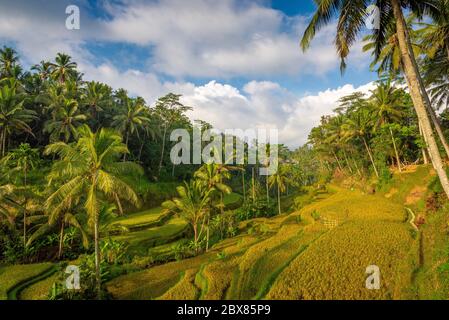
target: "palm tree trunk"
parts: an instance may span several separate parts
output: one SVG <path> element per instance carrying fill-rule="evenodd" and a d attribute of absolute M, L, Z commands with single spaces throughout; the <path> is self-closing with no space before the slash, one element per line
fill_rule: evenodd
<path fill-rule="evenodd" d="M 343 149 L 343 152 L 345 159 L 347 165 L 351 174 L 353 173 L 352 167 L 351 167 L 346 153 Z"/>
<path fill-rule="evenodd" d="M 141 161 L 141 157 L 144 145 L 144 141 L 143 140 L 139 149 L 138 160 L 139 163 Z"/>
<path fill-rule="evenodd" d="M 254 173 L 255 169 L 256 168 L 252 167 L 252 196 L 253 200 L 252 198 L 253 203 L 255 203 L 255 178 Z"/>
<path fill-rule="evenodd" d="M 242 174 L 242 183 L 243 197 L 243 201 L 246 202 L 246 195 L 245 180 L 245 172 L 243 169 Z"/>
<path fill-rule="evenodd" d="M 24 206 L 23 211 L 23 239 L 24 249 L 26 246 L 26 230 L 27 232 L 26 223 L 26 210 Z M 26 202 L 25 205 L 26 207 Z"/>
<path fill-rule="evenodd" d="M 332 152 L 339 168 L 342 172 L 343 171 L 342 167 L 338 158 L 334 150 L 332 150 Z"/>
<path fill-rule="evenodd" d="M 119 211 L 120 215 L 123 215 L 124 211 L 123 213 L 123 209 L 119 198 L 117 194 L 118 193 L 114 193 L 114 195 Z"/>
<path fill-rule="evenodd" d="M 278 202 L 278 212 L 280 216 L 281 213 L 281 206 L 280 193 L 280 189 L 279 184 L 277 184 L 277 188 Z"/>
<path fill-rule="evenodd" d="M 160 173 L 162 166 L 163 160 L 165 149 L 166 131 L 167 133 L 167 125 L 164 126 L 164 131 L 162 141 L 161 155 L 159 165 L 158 171 L 158 175 L 160 175 Z"/>
<path fill-rule="evenodd" d="M 365 147 L 367 151 L 371 162 L 375 173 L 377 178 L 379 178 L 379 174 L 373 158 L 370 148 L 366 141 L 365 137 L 362 137 L 362 139 L 364 143 Z"/>
<path fill-rule="evenodd" d="M 404 73 L 410 85 L 410 92 L 418 118 L 422 125 L 422 130 L 427 143 L 430 156 L 440 180 L 442 186 L 448 198 L 449 198 L 449 182 L 438 147 L 433 132 L 430 120 L 427 114 L 425 98 L 423 97 L 428 94 L 420 90 L 419 73 L 416 67 L 416 60 L 414 60 L 414 55 L 413 50 L 410 50 L 410 39 L 407 32 L 406 25 L 399 0 L 391 0 L 396 23 L 399 47 L 404 65 Z"/>
<path fill-rule="evenodd" d="M 61 223 L 60 237 L 59 244 L 58 259 L 60 260 L 62 256 L 63 248 L 63 242 L 64 226 L 64 222 Z"/>
<path fill-rule="evenodd" d="M 198 245 L 197 247 L 198 239 L 198 234 L 197 225 L 196 221 L 193 225 L 194 237 L 195 249 L 195 253 L 199 252 L 198 251 Z"/>
<path fill-rule="evenodd" d="M 269 204 L 269 187 L 268 180 L 268 176 L 267 174 L 265 181 L 266 179 L 266 190 L 267 204 Z"/>
<path fill-rule="evenodd" d="M 129 132 L 130 131 L 126 130 L 126 138 L 125 142 L 126 146 L 128 149 L 129 152 L 128 144 L 129 140 Z M 126 161 L 127 153 L 124 153 L 124 156 L 123 161 Z"/>
<path fill-rule="evenodd" d="M 6 151 L 6 143 L 7 133 L 5 128 L 3 131 L 2 142 L 1 140 L 2 146 L 2 158 L 5 155 Z"/>
<path fill-rule="evenodd" d="M 96 268 L 95 272 L 96 282 L 97 298 L 101 300 L 101 283 L 100 266 L 100 262 L 101 256 L 100 258 L 99 237 L 99 228 L 98 223 L 99 225 L 99 221 L 98 213 L 95 213 L 94 232 L 95 252 L 95 268 Z"/>
<path fill-rule="evenodd" d="M 390 126 L 389 129 L 393 144 L 396 158 L 398 168 L 399 172 L 402 172 L 400 159 L 396 144 L 394 137 L 393 132 Z"/>
<path fill-rule="evenodd" d="M 422 147 L 421 149 L 423 157 L 423 162 L 426 166 L 429 162 L 426 151 L 427 148 Z M 424 137 L 421 126 L 420 122 L 418 120 L 419 133 L 421 137 Z"/>
<path fill-rule="evenodd" d="M 206 244 L 206 253 L 209 249 L 209 234 L 210 236 L 209 230 L 210 232 L 209 228 L 210 218 L 208 214 L 207 223 L 207 230 L 206 239 L 207 237 Z"/>

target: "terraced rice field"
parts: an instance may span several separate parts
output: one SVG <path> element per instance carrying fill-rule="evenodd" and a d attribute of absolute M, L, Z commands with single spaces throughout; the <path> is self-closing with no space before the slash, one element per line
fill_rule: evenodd
<path fill-rule="evenodd" d="M 367 195 L 357 191 L 351 191 L 334 187 L 332 194 L 320 195 L 320 200 L 308 205 L 298 212 L 269 219 L 260 218 L 245 222 L 240 225 L 241 230 L 248 233 L 235 238 L 228 239 L 215 245 L 211 251 L 194 258 L 162 265 L 114 279 L 108 284 L 108 288 L 116 298 L 135 299 L 186 299 L 399 299 L 407 297 L 407 288 L 411 283 L 413 264 L 416 259 L 415 235 L 407 221 L 407 214 L 403 206 L 382 196 Z M 368 290 L 365 285 L 367 276 L 366 267 L 377 264 L 381 273 L 381 290 Z M 331 228 L 324 221 L 337 221 Z M 217 258 L 217 252 L 221 253 L 222 258 Z"/>
<path fill-rule="evenodd" d="M 49 263 L 41 263 L 39 264 L 17 265 L 0 267 L 0 300 L 5 300 L 12 297 L 10 296 L 15 296 L 14 290 L 20 285 L 24 282 L 36 277 L 52 268 L 53 264 Z"/>
<path fill-rule="evenodd" d="M 408 222 L 407 212 L 401 203 L 380 195 L 376 196 L 334 187 L 329 194 L 320 194 L 316 201 L 297 212 L 282 215 L 271 218 L 258 218 L 239 224 L 240 235 L 217 243 L 208 252 L 193 258 L 171 262 L 115 278 L 105 285 L 115 299 L 340 299 L 394 299 L 409 298 L 407 289 L 410 285 L 417 255 L 415 234 Z M 119 219 L 120 223 L 127 223 L 134 231 L 114 236 L 115 240 L 128 241 L 131 251 L 140 254 L 169 254 L 175 244 L 186 240 L 175 240 L 186 228 L 186 224 L 182 219 L 172 216 L 160 226 L 150 226 L 162 217 L 162 211 L 157 209 L 152 210 Z M 0 297 L 6 298 L 10 289 L 25 279 L 38 275 L 50 265 L 34 266 L 14 266 L 25 270 L 18 272 L 0 267 Z M 45 299 L 54 280 L 53 275 L 23 289 L 20 293 L 21 299 Z M 381 274 L 381 290 L 369 290 L 365 288 L 366 268 L 369 264 L 379 266 Z M 14 279 L 10 274 L 20 274 L 22 279 Z M 329 226 L 326 221 L 335 221 L 335 225 Z M 1 278 L 9 279 L 9 283 L 2 283 Z"/>

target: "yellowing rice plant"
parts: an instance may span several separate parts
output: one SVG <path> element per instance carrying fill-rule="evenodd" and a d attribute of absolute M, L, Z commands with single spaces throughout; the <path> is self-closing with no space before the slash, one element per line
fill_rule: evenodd
<path fill-rule="evenodd" d="M 52 267 L 52 263 L 42 263 L 38 264 L 34 264 L 20 265 L 8 266 L 0 267 L 0 300 L 6 300 L 8 297 L 8 292 L 23 281 L 33 278 L 46 271 Z"/>
<path fill-rule="evenodd" d="M 55 273 L 55 274 L 26 288 L 21 292 L 19 296 L 20 300 L 46 300 L 51 289 L 53 284 L 58 280 L 58 273 Z"/>
<path fill-rule="evenodd" d="M 200 256 L 180 261 L 172 262 L 162 265 L 157 266 L 141 271 L 118 277 L 107 283 L 107 289 L 116 299 L 140 299 L 145 300 L 150 299 L 154 299 L 161 296 L 178 282 L 181 278 L 185 270 L 199 268 L 202 264 L 211 260 L 217 252 L 210 252 Z"/>
<path fill-rule="evenodd" d="M 195 284 L 195 277 L 197 273 L 198 269 L 190 269 L 185 271 L 184 275 L 180 281 L 159 298 L 163 300 L 194 300 L 198 298 L 199 294 L 199 290 Z"/>
<path fill-rule="evenodd" d="M 408 258 L 408 250 L 413 242 L 410 231 L 404 224 L 383 222 L 374 223 L 367 221 L 361 222 L 349 222 L 327 233 L 314 243 L 304 252 L 297 257 L 278 277 L 266 298 L 271 299 L 388 299 L 401 298 L 394 295 L 396 282 L 398 276 L 398 262 Z M 381 285 L 380 290 L 368 290 L 365 286 L 366 276 L 366 268 L 371 265 L 376 265 L 380 268 L 381 278 Z"/>

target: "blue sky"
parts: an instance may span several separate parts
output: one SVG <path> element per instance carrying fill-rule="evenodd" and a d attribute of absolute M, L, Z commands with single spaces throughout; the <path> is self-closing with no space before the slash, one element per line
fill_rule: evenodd
<path fill-rule="evenodd" d="M 279 129 L 281 141 L 293 147 L 304 143 L 312 126 L 317 124 L 322 115 L 330 113 L 341 96 L 357 90 L 367 91 L 377 75 L 369 71 L 370 56 L 361 52 L 361 41 L 355 45 L 345 75 L 341 75 L 333 44 L 335 25 L 331 24 L 318 33 L 309 51 L 303 54 L 299 47 L 299 40 L 315 8 L 313 0 L 188 0 L 128 0 L 100 1 L 84 0 L 72 1 L 60 0 L 12 1 L 0 0 L 0 44 L 13 45 L 20 54 L 24 65 L 29 66 L 42 60 L 50 60 L 59 52 L 66 52 L 76 60 L 86 79 L 103 81 L 115 88 L 124 87 L 132 95 L 143 96 L 150 105 L 160 96 L 172 91 L 183 94 L 185 103 L 194 106 L 194 110 L 189 116 L 193 119 L 204 119 L 220 129 L 262 127 Z M 80 6 L 81 30 L 66 30 L 65 25 L 65 7 L 71 3 Z"/>

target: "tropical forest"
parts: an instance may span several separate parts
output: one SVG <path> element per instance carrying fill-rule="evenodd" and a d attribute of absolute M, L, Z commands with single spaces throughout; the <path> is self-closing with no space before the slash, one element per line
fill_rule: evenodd
<path fill-rule="evenodd" d="M 225 133 L 219 122 L 239 121 L 240 115 L 225 102 L 216 109 L 205 109 L 198 104 L 221 101 L 223 92 L 209 99 L 197 97 L 217 82 L 199 88 L 206 70 L 196 64 L 187 79 L 195 87 L 193 96 L 176 86 L 181 76 L 166 81 L 154 100 L 129 85 L 135 78 L 118 78 L 98 76 L 86 64 L 86 56 L 61 45 L 55 53 L 37 61 L 30 52 L 46 52 L 46 38 L 41 45 L 30 37 L 12 41 L 7 24 L 0 24 L 0 58 L 0 300 L 429 300 L 449 299 L 449 0 L 392 0 L 358 1 L 319 0 L 302 2 L 311 6 L 302 28 L 295 29 L 292 52 L 284 46 L 272 58 L 287 63 L 290 55 L 318 55 L 315 45 L 331 46 L 326 54 L 337 61 L 334 79 L 314 81 L 332 89 L 332 83 L 364 72 L 374 78 L 366 85 L 330 98 L 331 108 L 318 114 L 303 139 L 283 130 L 275 143 Z M 224 144 L 207 149 L 211 141 L 195 141 L 195 130 L 218 132 L 214 136 L 241 143 L 245 155 L 238 162 L 236 142 L 225 161 L 191 161 L 195 155 L 187 155 L 188 162 L 172 161 L 180 142 L 171 134 L 180 129 L 194 137 L 182 151 L 191 150 L 195 143 L 219 160 L 230 152 Z M 255 97 L 262 90 L 276 90 L 272 82 L 250 82 L 237 93 L 229 93 L 231 85 L 238 87 L 239 76 L 222 77 L 209 73 L 228 85 L 219 87 L 235 101 L 258 105 L 266 96 Z M 287 8 L 267 7 L 256 0 L 244 7 L 200 1 L 189 9 L 193 17 L 214 5 L 227 15 L 245 15 L 246 9 L 270 20 L 269 11 L 288 16 Z M 167 44 L 144 28 L 154 39 L 152 57 L 156 70 L 168 69 Z M 175 68 L 190 68 L 180 60 L 197 59 L 186 44 L 173 32 Z M 164 27 L 164 18 L 153 14 L 163 2 L 137 2 L 134 17 L 147 12 Z M 245 69 L 243 47 L 221 61 L 219 71 L 225 73 L 229 62 L 237 69 Z M 194 26 L 193 47 L 213 46 L 208 28 Z M 125 19 L 128 7 L 110 11 L 104 25 L 125 18 L 111 34 L 133 23 Z M 94 52 L 112 59 L 113 51 L 125 65 L 124 47 L 107 46 Z M 253 162 L 248 151 L 257 145 L 267 155 L 275 149 L 276 158 Z M 290 112 L 278 93 L 270 107 L 280 114 Z M 356 73 L 351 56 L 357 49 L 367 62 Z M 219 25 L 223 47 L 233 29 L 232 24 Z M 375 26 L 367 27 L 368 5 L 374 5 Z M 255 68 L 259 47 L 255 47 L 248 62 Z M 141 55 L 143 39 L 128 47 Z M 269 25 L 257 20 L 262 37 Z M 219 22 L 205 18 L 211 29 L 217 28 Z M 292 112 L 306 118 L 299 104 Z M 203 59 L 219 63 L 213 53 Z M 276 169 L 268 174 L 262 170 L 274 164 Z M 81 31 L 90 27 L 84 22 L 81 10 Z M 289 127 L 302 125 L 299 121 L 289 121 Z M 29 51 L 23 42 L 30 41 L 34 49 Z M 323 38 L 322 32 L 330 32 L 331 38 Z M 264 55 L 259 64 L 270 63 Z"/>

